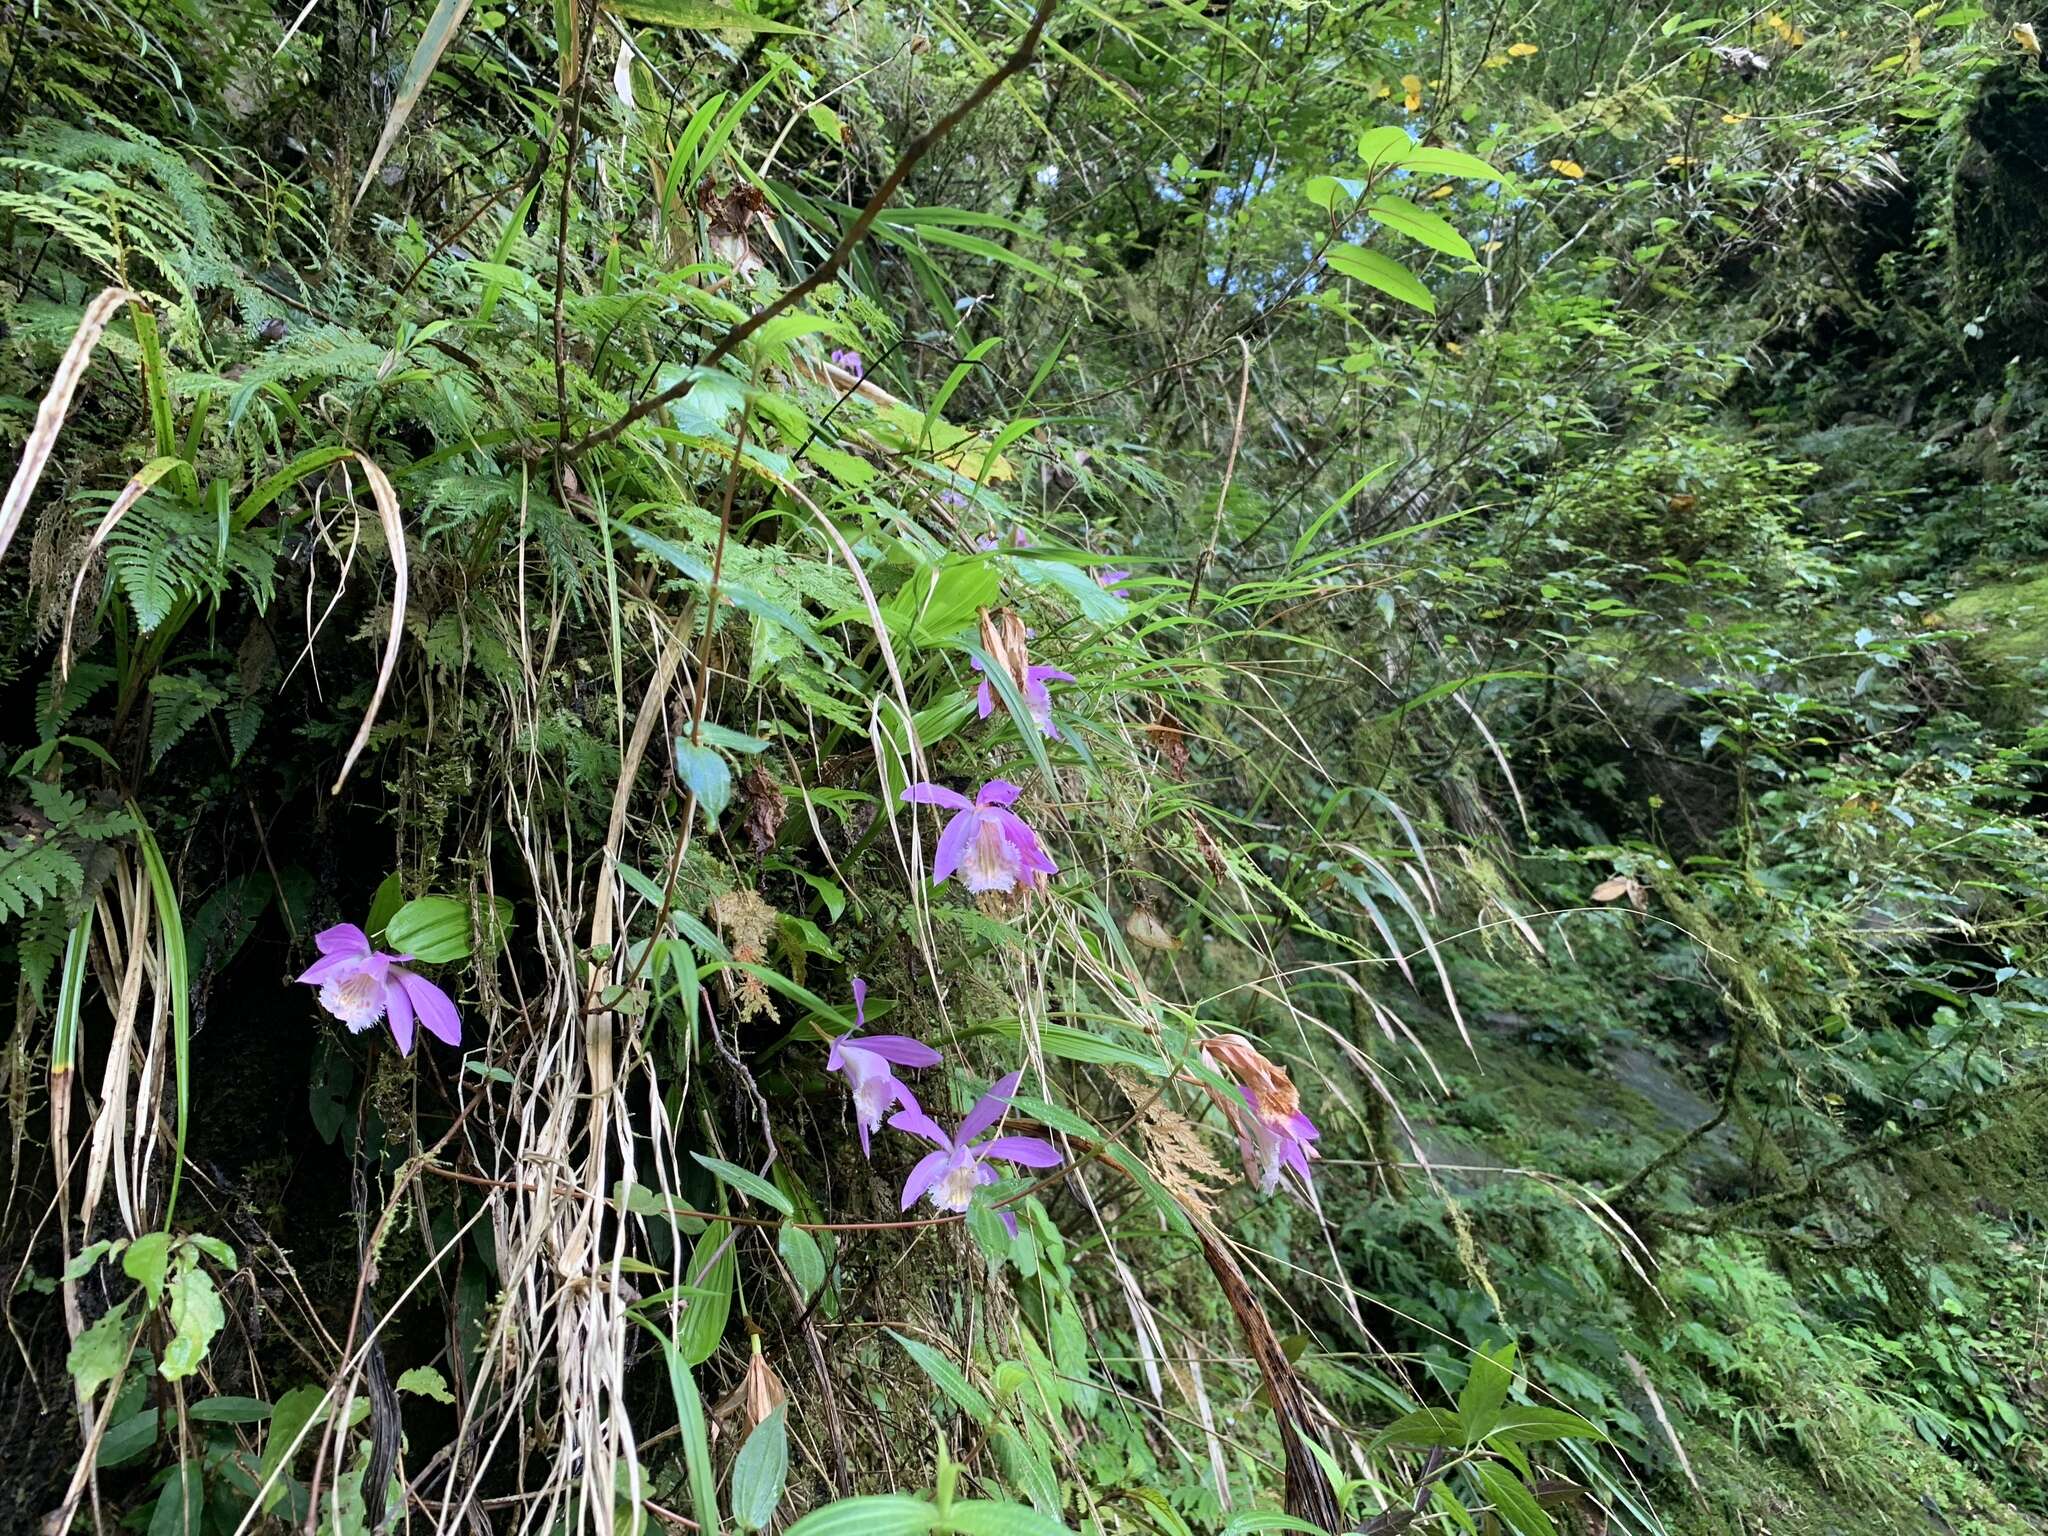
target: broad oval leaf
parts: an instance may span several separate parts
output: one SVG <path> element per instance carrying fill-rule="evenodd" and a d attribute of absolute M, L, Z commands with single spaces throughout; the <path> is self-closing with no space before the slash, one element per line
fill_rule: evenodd
<path fill-rule="evenodd" d="M 1471 261 L 1476 260 L 1475 252 L 1467 240 L 1445 219 L 1404 199 L 1390 196 L 1379 196 L 1367 207 L 1366 212 L 1375 221 L 1435 250 Z"/>
<path fill-rule="evenodd" d="M 1435 302 L 1428 290 L 1406 267 L 1384 254 L 1354 245 L 1343 245 L 1331 249 L 1326 256 L 1327 263 L 1335 271 L 1433 315 L 1436 309 Z"/>
<path fill-rule="evenodd" d="M 676 1348 L 683 1363 L 694 1367 L 710 1357 L 726 1331 L 735 1279 L 737 1245 L 727 1223 L 721 1222 L 710 1224 L 695 1242 L 685 1284 L 702 1292 L 686 1308 L 676 1328 Z"/>
<path fill-rule="evenodd" d="M 1304 194 L 1310 203 L 1335 213 L 1349 213 L 1366 193 L 1366 183 L 1352 178 L 1323 175 L 1312 178 L 1304 187 Z"/>
<path fill-rule="evenodd" d="M 1069 1526 L 1028 1506 L 1014 1503 L 978 1500 L 962 1500 L 953 1502 L 948 1512 L 947 1523 L 950 1530 L 960 1536 L 1073 1536 Z"/>
<path fill-rule="evenodd" d="M 472 949 L 470 913 L 466 902 L 447 896 L 424 896 L 407 902 L 391 915 L 385 927 L 385 942 L 393 952 L 409 955 L 425 964 L 444 964 L 468 959 Z"/>
<path fill-rule="evenodd" d="M 1499 170 L 1480 158 L 1465 152 L 1432 146 L 1415 146 L 1402 156 L 1397 163 L 1402 168 L 1419 175 L 1442 176 L 1489 182 L 1498 181 L 1505 183 L 1508 178 Z"/>
<path fill-rule="evenodd" d="M 931 1503 L 908 1496 L 891 1494 L 864 1496 L 841 1500 L 804 1516 L 788 1529 L 787 1536 L 924 1536 L 938 1525 L 938 1511 Z"/>
<path fill-rule="evenodd" d="M 1390 125 L 1367 130 L 1359 136 L 1358 153 L 1368 175 L 1374 175 L 1384 170 L 1403 165 L 1417 147 L 1413 138 L 1404 128 Z"/>
<path fill-rule="evenodd" d="M 693 1159 L 725 1183 L 745 1195 L 772 1207 L 785 1216 L 794 1215 L 794 1205 L 788 1196 L 764 1179 L 748 1170 L 732 1163 L 700 1153 L 692 1152 Z"/>
<path fill-rule="evenodd" d="M 698 805 L 708 822 L 715 822 L 730 803 L 733 784 L 731 769 L 725 758 L 713 748 L 695 744 L 685 737 L 678 737 L 675 747 L 678 775 L 688 790 L 695 793 Z"/>
<path fill-rule="evenodd" d="M 744 1529 L 756 1532 L 765 1529 L 773 1518 L 783 1494 L 788 1470 L 788 1443 L 784 1407 L 778 1406 L 751 1431 L 734 1461 L 729 1492 L 732 1519 Z"/>

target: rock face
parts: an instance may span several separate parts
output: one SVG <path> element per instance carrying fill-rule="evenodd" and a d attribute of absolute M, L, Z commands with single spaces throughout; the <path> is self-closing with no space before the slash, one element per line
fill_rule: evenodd
<path fill-rule="evenodd" d="M 1954 296 L 1957 323 L 1971 340 L 1971 354 L 1981 372 L 1994 376 L 2014 357 L 2037 359 L 2048 353 L 2048 201 L 2040 192 L 2048 171 L 2048 77 L 2033 60 L 2008 64 L 1987 74 L 1968 118 L 1968 145 L 1957 161 L 1953 188 Z"/>

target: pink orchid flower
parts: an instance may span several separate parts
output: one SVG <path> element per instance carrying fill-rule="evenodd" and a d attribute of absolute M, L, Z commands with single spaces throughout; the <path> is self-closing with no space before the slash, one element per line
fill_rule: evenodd
<path fill-rule="evenodd" d="M 870 1137 L 892 1105 L 901 1104 L 911 1113 L 919 1110 L 918 1102 L 909 1088 L 894 1076 L 891 1066 L 928 1067 L 939 1064 L 942 1055 L 935 1049 L 912 1038 L 898 1035 L 860 1036 L 850 1031 L 832 1040 L 825 1070 L 844 1074 L 853 1098 L 857 1126 L 864 1156 L 870 1155 Z M 856 977 L 851 985 L 856 1005 L 855 1032 L 864 1027 L 865 981 Z"/>
<path fill-rule="evenodd" d="M 401 965 L 413 956 L 375 951 L 361 927 L 342 923 L 315 934 L 315 944 L 323 956 L 296 980 L 319 987 L 320 1006 L 357 1034 L 384 1019 L 402 1053 L 410 1056 L 414 1044 L 415 1020 L 446 1045 L 460 1046 L 460 1016 L 452 1000 L 440 987 Z"/>
<path fill-rule="evenodd" d="M 858 352 L 850 349 L 833 349 L 829 355 L 832 363 L 849 373 L 856 379 L 864 378 L 864 360 Z"/>
<path fill-rule="evenodd" d="M 1303 1192 L 1313 1200 L 1313 1186 L 1309 1160 L 1319 1155 L 1313 1144 L 1320 1136 L 1319 1129 L 1298 1109 L 1285 1115 L 1262 1113 L 1252 1094 L 1239 1086 L 1245 1109 L 1230 1113 L 1248 1177 L 1256 1177 L 1261 1194 L 1270 1195 L 1277 1189 L 1283 1170 L 1294 1174 Z"/>
<path fill-rule="evenodd" d="M 1059 1151 L 1043 1138 L 1028 1136 L 1000 1136 L 985 1142 L 977 1140 L 1001 1120 L 1021 1080 L 1021 1072 L 1013 1072 L 995 1082 L 966 1115 L 951 1136 L 917 1108 L 901 1111 L 891 1117 L 890 1126 L 921 1137 L 938 1148 L 916 1163 L 905 1183 L 900 1208 L 906 1212 L 925 1196 L 941 1210 L 965 1214 L 976 1188 L 996 1181 L 1001 1175 L 990 1163 L 1003 1162 L 1034 1168 L 1054 1167 L 1062 1161 Z M 1007 1210 L 998 1213 L 1012 1237 L 1018 1232 L 1015 1216 Z"/>
<path fill-rule="evenodd" d="M 1018 785 L 996 778 L 983 785 L 972 803 L 958 792 L 927 782 L 910 785 L 901 796 L 905 802 L 935 806 L 957 812 L 944 827 L 935 851 L 932 879 L 938 885 L 957 872 L 970 893 L 1004 893 L 1041 886 L 1047 875 L 1057 872 L 1057 866 L 1044 850 L 1036 833 L 1008 807 L 1021 793 Z"/>
<path fill-rule="evenodd" d="M 1054 667 L 1033 664 L 1027 666 L 1022 691 L 1029 714 L 1047 739 L 1061 739 L 1053 720 L 1048 684 L 1055 681 L 1068 682 L 1077 681 L 1073 675 Z M 970 666 L 975 672 L 984 674 L 978 689 L 978 714 L 981 719 L 988 719 L 994 708 L 993 692 L 985 674 L 986 670 L 979 658 L 970 657 Z"/>
<path fill-rule="evenodd" d="M 1107 569 L 1095 573 L 1097 584 L 1114 596 L 1127 599 L 1131 596 L 1129 588 L 1123 584 L 1132 576 L 1132 571 L 1119 569 Z"/>
<path fill-rule="evenodd" d="M 993 531 L 978 538 L 975 542 L 976 550 L 983 552 L 992 552 L 1002 547 L 1004 540 Z M 1010 546 L 1017 549 L 1024 549 L 1030 547 L 1030 537 L 1023 527 L 1016 527 L 1012 531 L 1008 541 Z"/>

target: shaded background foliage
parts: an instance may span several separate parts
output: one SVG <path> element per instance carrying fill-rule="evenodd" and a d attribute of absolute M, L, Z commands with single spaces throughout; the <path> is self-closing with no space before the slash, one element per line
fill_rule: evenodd
<path fill-rule="evenodd" d="M 899 164 L 1026 34 L 1019 8 L 627 4 L 289 8 L 58 2 L 0 26 L 6 428 L 21 441 L 90 301 L 111 283 L 137 296 L 114 311 L 0 577 L 9 768 L 0 886 L 11 979 L 7 1523 L 175 1531 L 432 1529 L 1207 1530 L 2024 1531 L 2042 1520 L 2040 686 L 2048 651 L 2041 380 L 2044 17 L 1965 6 L 1846 12 L 1059 4 L 1031 61 L 918 158 L 847 264 L 766 325 L 749 321 L 820 265 Z M 1019 1111 L 1070 1157 L 996 1219 L 897 1227 L 901 1138 L 864 1160 L 823 1055 L 861 974 L 878 1024 L 946 1047 L 917 1090 L 941 1121 L 1020 1065 Z M 434 970 L 464 1009 L 462 1052 L 346 1036 L 292 987 L 318 927 L 391 920 L 445 899 L 459 931 Z M 1042 899 L 980 903 L 924 880 L 933 835 L 896 798 L 917 778 L 969 789 L 1001 773 L 1063 867 Z M 1241 1179 L 1198 1041 L 1234 1031 L 1286 1066 L 1323 1135 L 1313 1197 Z M 1046 740 L 1010 688 L 981 723 L 971 689 L 1002 609 L 1069 673 Z"/>

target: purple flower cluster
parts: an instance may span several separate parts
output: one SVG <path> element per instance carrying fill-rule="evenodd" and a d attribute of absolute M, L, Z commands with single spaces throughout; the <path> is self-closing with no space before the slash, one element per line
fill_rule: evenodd
<path fill-rule="evenodd" d="M 864 360 L 858 352 L 850 349 L 835 349 L 829 353 L 830 362 L 850 374 L 857 380 L 864 378 L 865 370 Z"/>
<path fill-rule="evenodd" d="M 901 1208 L 907 1211 L 926 1195 L 942 1210 L 964 1214 L 975 1189 L 1000 1177 L 992 1163 L 1004 1162 L 1031 1167 L 1051 1167 L 1061 1160 L 1052 1144 L 1038 1137 L 1005 1136 L 984 1142 L 981 1138 L 1003 1117 L 1022 1077 L 1015 1071 L 994 1083 L 949 1135 L 924 1112 L 910 1088 L 894 1076 L 894 1066 L 929 1067 L 941 1063 L 939 1051 L 905 1035 L 859 1035 L 865 1024 L 866 982 L 856 977 L 852 983 L 856 1009 L 856 1027 L 832 1040 L 825 1070 L 844 1075 L 852 1097 L 864 1157 L 871 1154 L 871 1135 L 892 1105 L 902 1105 L 887 1121 L 889 1126 L 921 1137 L 937 1147 L 913 1168 L 903 1188 Z M 1005 1210 L 1000 1216 L 1013 1236 L 1017 1230 L 1015 1216 Z"/>

